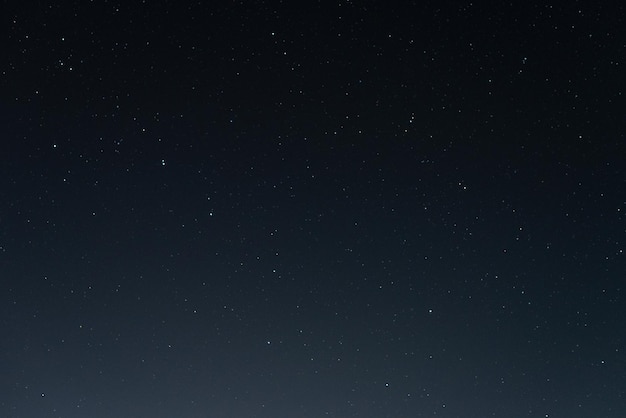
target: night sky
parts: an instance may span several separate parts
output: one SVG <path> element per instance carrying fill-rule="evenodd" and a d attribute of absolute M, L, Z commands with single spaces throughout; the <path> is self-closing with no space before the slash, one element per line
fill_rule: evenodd
<path fill-rule="evenodd" d="M 597 417 L 626 417 L 626 9 L 620 2 L 505 2 L 261 1 L 231 2 L 117 1 L 33 2 L 3 1 L 0 79 L 0 416 L 10 418 L 84 417 L 227 418 Z"/>

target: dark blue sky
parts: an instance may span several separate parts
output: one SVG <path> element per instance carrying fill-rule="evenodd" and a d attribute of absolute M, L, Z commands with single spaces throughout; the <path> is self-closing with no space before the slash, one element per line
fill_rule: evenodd
<path fill-rule="evenodd" d="M 25 3 L 4 1 L 0 102 L 3 150 L 0 171 L 0 415 L 4 417 L 377 417 L 623 417 L 626 411 L 624 261 L 626 239 L 625 104 L 625 8 L 577 2 L 480 5 L 461 2 L 307 2 L 303 4 L 263 1 L 189 5 L 170 2 Z"/>

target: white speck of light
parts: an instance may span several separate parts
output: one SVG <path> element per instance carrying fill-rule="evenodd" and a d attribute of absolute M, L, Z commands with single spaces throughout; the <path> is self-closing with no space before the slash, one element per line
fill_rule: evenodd
<path fill-rule="evenodd" d="M 161 165 L 164 166 L 166 165 L 166 163 L 165 159 L 162 159 L 161 161 Z"/>

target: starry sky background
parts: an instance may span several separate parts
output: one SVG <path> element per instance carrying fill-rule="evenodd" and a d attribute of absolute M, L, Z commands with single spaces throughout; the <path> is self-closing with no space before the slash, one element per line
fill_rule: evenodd
<path fill-rule="evenodd" d="M 0 415 L 4 417 L 273 417 L 624 417 L 626 413 L 626 302 L 625 297 L 626 181 L 626 26 L 624 5 L 614 2 L 443 2 L 319 1 L 176 2 L 160 1 L 2 2 L 0 222 Z"/>

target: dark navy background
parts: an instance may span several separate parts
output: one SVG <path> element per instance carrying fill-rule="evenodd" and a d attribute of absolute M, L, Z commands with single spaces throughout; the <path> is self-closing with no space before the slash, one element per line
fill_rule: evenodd
<path fill-rule="evenodd" d="M 0 222 L 0 415 L 4 417 L 568 417 L 622 417 L 626 414 L 624 248 L 626 244 L 625 97 L 626 38 L 624 6 L 581 2 L 471 4 L 466 2 L 236 2 L 4 2 L 2 6 Z"/>

